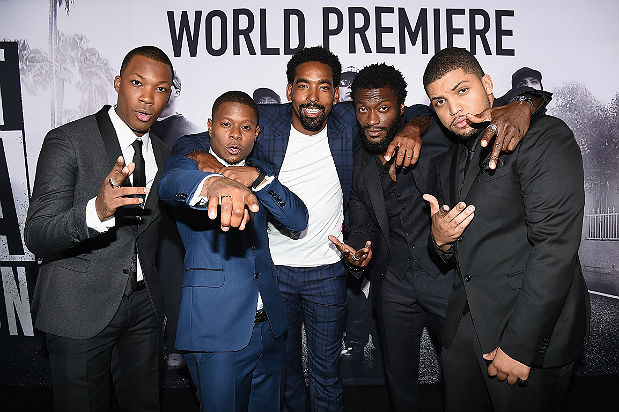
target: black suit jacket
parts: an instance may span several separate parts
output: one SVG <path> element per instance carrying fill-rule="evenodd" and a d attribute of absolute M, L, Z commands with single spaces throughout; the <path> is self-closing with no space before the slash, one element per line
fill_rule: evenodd
<path fill-rule="evenodd" d="M 459 152 L 457 144 L 439 164 L 439 204 L 448 204 L 451 208 L 461 200 L 476 207 L 474 218 L 454 247 L 453 259 L 458 271 L 450 298 L 443 344 L 449 346 L 454 336 L 467 301 L 478 338 L 485 353 L 499 346 L 511 357 L 531 367 L 553 367 L 563 365 L 575 359 L 581 350 L 588 327 L 588 294 L 578 259 L 584 204 L 583 171 L 580 151 L 571 131 L 561 120 L 548 116 L 541 116 L 532 120 L 530 129 L 517 149 L 512 154 L 501 154 L 496 171 L 488 170 L 487 164 L 490 148 L 477 147 L 462 184 L 458 175 Z M 447 254 L 437 253 L 446 259 Z"/>
<path fill-rule="evenodd" d="M 375 159 L 377 155 L 369 152 L 362 147 L 354 156 L 353 182 L 349 205 L 350 227 L 348 243 L 357 249 L 362 248 L 367 240 L 372 240 L 373 259 L 368 269 L 372 283 L 372 295 L 375 300 L 388 265 L 391 252 L 388 219 L 383 191 L 379 175 L 379 167 Z M 426 212 L 424 221 L 417 223 L 418 239 L 424 239 L 415 246 L 412 256 L 424 271 L 414 275 L 427 277 L 418 283 L 424 286 L 417 290 L 420 299 L 424 300 L 428 311 L 445 318 L 448 297 L 453 279 L 453 270 L 429 252 L 426 240 L 430 232 L 431 224 L 429 208 L 424 205 Z M 445 136 L 435 120 L 430 128 L 423 136 L 423 143 L 419 159 L 416 165 L 410 168 L 416 185 L 420 194 L 436 194 L 436 166 L 439 159 L 448 151 L 452 144 L 451 140 Z"/>
<path fill-rule="evenodd" d="M 126 285 L 136 242 L 140 261 L 148 291 L 156 313 L 161 317 L 162 309 L 158 274 L 154 267 L 158 228 L 161 217 L 157 188 L 163 166 L 170 151 L 154 134 L 150 134 L 154 155 L 159 169 L 145 204 L 143 222 L 138 227 L 130 221 L 117 218 L 115 227 L 102 234 L 86 226 L 86 203 L 96 196 L 121 151 L 115 131 L 107 113 L 109 105 L 97 113 L 64 125 L 49 132 L 45 139 L 39 156 L 34 187 L 24 231 L 26 246 L 43 261 L 38 278 L 32 303 L 36 327 L 42 331 L 69 338 L 83 339 L 93 337 L 109 324 L 120 304 Z"/>

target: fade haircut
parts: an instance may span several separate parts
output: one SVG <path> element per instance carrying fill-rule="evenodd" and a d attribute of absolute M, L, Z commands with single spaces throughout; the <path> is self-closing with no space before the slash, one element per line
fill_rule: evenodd
<path fill-rule="evenodd" d="M 398 99 L 399 104 L 404 103 L 407 93 L 407 84 L 401 72 L 394 67 L 381 62 L 380 64 L 373 64 L 365 67 L 357 74 L 352 83 L 351 90 L 351 97 L 355 100 L 356 92 L 361 89 L 375 89 L 389 87 L 393 90 Z"/>
<path fill-rule="evenodd" d="M 341 64 L 338 57 L 328 50 L 320 46 L 315 46 L 313 47 L 305 48 L 299 51 L 292 56 L 288 63 L 286 72 L 288 84 L 293 84 L 296 74 L 297 67 L 303 63 L 314 62 L 318 62 L 329 66 L 332 70 L 333 82 L 333 87 L 337 87 L 339 85 L 341 78 Z"/>
<path fill-rule="evenodd" d="M 466 73 L 475 75 L 480 78 L 484 76 L 484 72 L 475 56 L 467 50 L 462 48 L 451 47 L 439 51 L 429 61 L 423 76 L 423 85 L 426 89 L 428 85 L 441 78 L 450 71 L 461 69 Z"/>
<path fill-rule="evenodd" d="M 220 106 L 224 103 L 237 103 L 246 105 L 253 109 L 256 117 L 256 122 L 258 125 L 259 117 L 258 106 L 253 99 L 253 98 L 246 93 L 242 91 L 227 91 L 218 97 L 213 104 L 212 111 L 212 117 L 214 118 L 216 113 Z"/>
<path fill-rule="evenodd" d="M 124 58 L 121 65 L 120 72 L 121 77 L 124 71 L 129 64 L 133 57 L 140 55 L 165 64 L 169 66 L 172 73 L 174 73 L 173 65 L 167 54 L 157 47 L 153 46 L 140 46 L 128 52 Z"/>

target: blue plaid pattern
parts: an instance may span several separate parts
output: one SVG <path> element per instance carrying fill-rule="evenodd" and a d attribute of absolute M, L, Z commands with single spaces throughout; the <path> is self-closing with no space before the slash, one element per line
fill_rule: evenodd
<path fill-rule="evenodd" d="M 309 375 L 311 411 L 343 411 L 343 388 L 338 369 L 346 318 L 346 271 L 343 265 L 339 262 L 334 264 L 307 268 L 283 266 L 275 266 L 274 274 L 278 279 L 288 322 L 288 335 L 286 341 L 287 364 L 285 396 L 285 409 L 291 411 L 306 412 L 306 388 L 301 361 L 302 357 L 302 347 L 301 324 L 305 325 L 307 344 L 307 363 Z"/>

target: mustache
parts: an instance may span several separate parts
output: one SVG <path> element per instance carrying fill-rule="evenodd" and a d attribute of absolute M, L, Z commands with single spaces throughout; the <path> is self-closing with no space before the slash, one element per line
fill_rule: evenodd
<path fill-rule="evenodd" d="M 390 129 L 388 127 L 380 126 L 374 126 L 367 124 L 361 127 L 362 132 L 365 132 L 370 129 L 377 130 L 386 131 Z"/>
<path fill-rule="evenodd" d="M 306 104 L 302 104 L 298 107 L 301 109 L 308 108 L 315 108 L 324 111 L 326 110 L 325 106 L 321 105 L 317 103 L 304 103 Z"/>

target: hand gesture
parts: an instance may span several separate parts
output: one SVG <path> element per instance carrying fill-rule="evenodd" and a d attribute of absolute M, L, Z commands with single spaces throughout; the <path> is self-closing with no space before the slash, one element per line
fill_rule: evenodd
<path fill-rule="evenodd" d="M 371 242 L 367 240 L 364 248 L 357 250 L 350 246 L 346 244 L 339 241 L 335 236 L 329 235 L 328 238 L 336 247 L 342 254 L 343 258 L 351 265 L 360 268 L 364 268 L 371 262 L 372 256 Z"/>
<path fill-rule="evenodd" d="M 229 167 L 225 167 L 220 170 L 219 173 L 230 179 L 240 183 L 244 186 L 249 188 L 251 185 L 257 178 L 259 174 L 258 170 L 256 168 L 249 166 L 233 166 Z"/>
<path fill-rule="evenodd" d="M 527 132 L 530 124 L 530 120 L 532 113 L 532 107 L 527 103 L 523 104 L 517 100 L 506 105 L 487 109 L 477 115 L 467 114 L 467 119 L 474 124 L 486 122 L 490 122 L 483 135 L 481 141 L 482 147 L 486 147 L 492 138 L 496 136 L 489 164 L 490 169 L 495 169 L 498 157 L 501 151 L 513 151 L 517 146 Z"/>
<path fill-rule="evenodd" d="M 423 116 L 414 118 L 406 124 L 406 125 L 394 138 L 385 152 L 384 157 L 387 162 L 391 160 L 393 156 L 396 156 L 395 163 L 397 167 L 407 167 L 415 164 L 418 160 L 422 144 L 421 134 L 425 133 L 431 122 L 431 118 Z"/>
<path fill-rule="evenodd" d="M 147 194 L 149 190 L 145 187 L 121 187 L 122 183 L 133 173 L 135 166 L 134 162 L 125 167 L 123 156 L 119 156 L 112 170 L 106 177 L 95 200 L 95 208 L 98 216 L 101 221 L 112 216 L 118 207 L 129 205 L 139 205 L 144 201 L 142 197 L 128 197 L 132 195 L 143 195 Z"/>
<path fill-rule="evenodd" d="M 525 386 L 530 372 L 530 367 L 512 358 L 498 347 L 490 353 L 483 354 L 483 358 L 488 361 L 492 361 L 488 367 L 488 374 L 493 377 L 496 376 L 499 381 L 503 381 L 507 378 L 508 384 L 512 385 L 517 382 L 521 386 Z"/>
<path fill-rule="evenodd" d="M 217 207 L 220 206 L 220 219 L 222 231 L 228 231 L 230 227 L 237 227 L 242 231 L 249 220 L 249 211 L 258 213 L 259 207 L 256 196 L 242 184 L 222 176 L 214 176 L 206 179 L 201 195 L 208 199 L 208 217 L 213 220 L 217 218 L 218 211 Z"/>
<path fill-rule="evenodd" d="M 444 250 L 448 250 L 451 246 L 461 235 L 474 217 L 474 212 L 475 208 L 472 204 L 467 207 L 464 202 L 460 202 L 450 211 L 448 206 L 444 205 L 439 209 L 438 200 L 433 196 L 428 194 L 424 194 L 423 199 L 429 202 L 431 210 L 432 226 L 432 234 L 437 245 Z"/>

